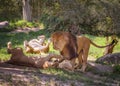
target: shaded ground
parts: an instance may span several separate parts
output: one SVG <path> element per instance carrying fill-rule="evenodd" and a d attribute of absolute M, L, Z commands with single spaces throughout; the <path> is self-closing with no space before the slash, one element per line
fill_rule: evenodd
<path fill-rule="evenodd" d="M 25 28 L 19 28 L 15 30 L 10 32 L 11 33 L 21 33 L 19 32 L 29 33 L 31 31 L 35 32 L 40 30 L 40 28 L 31 28 L 27 27 Z"/>
<path fill-rule="evenodd" d="M 62 72 L 65 74 L 61 75 L 56 73 L 51 73 L 50 71 L 46 72 L 43 70 L 38 69 L 29 67 L 19 66 L 12 65 L 3 63 L 1 63 L 0 66 L 0 85 L 5 86 L 120 86 L 120 77 L 116 76 L 112 77 L 114 76 L 111 77 L 111 75 L 103 73 L 100 74 L 91 72 L 91 71 L 85 73 L 75 72 L 74 73 L 65 71 L 63 70 L 57 70 Z M 54 70 L 53 68 L 52 70 Z"/>

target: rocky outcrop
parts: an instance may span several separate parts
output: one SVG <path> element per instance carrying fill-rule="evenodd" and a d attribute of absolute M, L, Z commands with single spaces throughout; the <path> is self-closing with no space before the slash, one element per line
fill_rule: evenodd
<path fill-rule="evenodd" d="M 120 64 L 120 53 L 114 53 L 112 54 L 108 54 L 101 57 L 96 60 L 96 62 L 101 63 L 112 64 L 116 64 L 114 65 Z"/>
<path fill-rule="evenodd" d="M 109 65 L 105 65 L 93 62 L 90 62 L 89 60 L 88 65 L 88 69 L 87 67 L 88 71 L 91 71 L 95 73 L 112 73 L 113 71 L 113 67 Z"/>
<path fill-rule="evenodd" d="M 9 25 L 9 22 L 7 21 L 2 21 L 4 22 L 0 22 L 0 28 L 3 28 Z"/>

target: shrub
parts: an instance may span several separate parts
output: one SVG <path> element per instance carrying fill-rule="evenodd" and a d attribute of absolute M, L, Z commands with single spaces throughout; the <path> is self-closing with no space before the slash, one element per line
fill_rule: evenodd
<path fill-rule="evenodd" d="M 120 65 L 115 65 L 113 68 L 113 72 L 119 74 L 120 74 Z"/>
<path fill-rule="evenodd" d="M 21 27 L 22 28 L 26 26 L 27 25 L 27 21 L 23 20 L 18 20 L 20 21 L 15 22 L 16 27 Z"/>
<path fill-rule="evenodd" d="M 4 28 L 2 28 L 1 27 L 0 32 L 9 32 L 13 30 L 18 28 L 18 27 L 22 28 L 27 27 L 33 28 L 31 27 L 39 27 L 40 26 L 39 22 L 28 22 L 24 20 L 20 20 L 15 22 L 11 22 L 8 24 L 10 25 Z"/>
<path fill-rule="evenodd" d="M 24 28 L 25 27 L 30 27 L 30 28 L 34 27 L 38 27 L 40 25 L 38 23 L 32 22 L 28 22 L 24 20 L 20 20 L 16 22 L 15 21 L 15 26 L 18 27 Z"/>
<path fill-rule="evenodd" d="M 32 27 L 38 27 L 40 25 L 38 23 L 32 22 L 28 22 L 27 21 L 26 26 L 31 28 Z"/>

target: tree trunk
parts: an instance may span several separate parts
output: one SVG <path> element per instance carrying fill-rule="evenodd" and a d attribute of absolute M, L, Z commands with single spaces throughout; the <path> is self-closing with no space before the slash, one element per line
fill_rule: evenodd
<path fill-rule="evenodd" d="M 33 20 L 31 18 L 31 10 L 29 2 L 29 0 L 22 0 L 23 2 L 23 19 L 29 21 Z"/>

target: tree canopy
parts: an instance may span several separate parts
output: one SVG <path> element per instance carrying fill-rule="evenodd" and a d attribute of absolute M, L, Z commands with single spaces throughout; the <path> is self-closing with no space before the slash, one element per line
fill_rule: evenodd
<path fill-rule="evenodd" d="M 36 20 L 41 22 L 44 23 L 44 24 L 48 30 L 52 31 L 59 30 L 70 31 L 75 34 L 79 34 L 84 33 L 95 35 L 105 35 L 103 36 L 115 35 L 120 36 L 120 29 L 119 31 L 120 25 L 120 11 L 119 13 L 120 7 L 120 1 L 118 0 L 28 0 L 31 2 L 29 2 L 32 14 L 32 20 Z M 1 20 L 6 19 L 18 19 L 22 18 L 22 9 L 23 3 L 22 5 L 22 0 L 0 0 L 0 12 Z M 6 14 L 8 15 L 5 15 Z"/>

